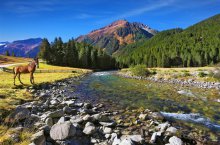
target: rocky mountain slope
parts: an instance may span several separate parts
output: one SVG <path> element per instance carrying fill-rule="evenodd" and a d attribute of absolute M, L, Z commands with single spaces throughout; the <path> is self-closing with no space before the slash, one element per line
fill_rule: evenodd
<path fill-rule="evenodd" d="M 40 38 L 31 38 L 29 39 L 23 40 L 19 40 L 11 42 L 0 42 L 0 54 L 5 54 L 6 51 L 9 51 L 10 54 L 14 53 L 16 56 L 27 57 L 34 57 L 38 54 L 40 45 L 42 41 L 42 39 Z"/>
<path fill-rule="evenodd" d="M 83 35 L 75 39 L 79 42 L 83 42 L 91 44 L 100 48 L 104 48 L 109 54 L 113 53 L 123 46 L 130 44 L 142 39 L 148 39 L 154 36 L 158 31 L 150 28 L 150 27 L 140 23 L 135 22 L 131 23 L 125 20 L 118 20 L 105 27 L 95 30 L 86 35 Z"/>

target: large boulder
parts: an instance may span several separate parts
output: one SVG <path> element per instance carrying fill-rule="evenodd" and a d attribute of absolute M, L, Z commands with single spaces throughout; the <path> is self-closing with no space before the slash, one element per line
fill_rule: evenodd
<path fill-rule="evenodd" d="M 68 138 L 69 137 L 73 137 L 76 133 L 76 129 L 72 124 L 71 122 L 67 121 L 66 122 L 58 124 L 54 124 L 51 128 L 50 133 L 51 138 L 55 140 L 64 140 Z"/>
<path fill-rule="evenodd" d="M 30 111 L 26 108 L 19 106 L 5 119 L 6 122 L 13 123 L 21 121 L 26 119 L 30 117 Z"/>
<path fill-rule="evenodd" d="M 31 140 L 33 144 L 38 145 L 45 145 L 46 143 L 46 139 L 44 135 L 44 131 L 42 130 L 32 135 Z"/>

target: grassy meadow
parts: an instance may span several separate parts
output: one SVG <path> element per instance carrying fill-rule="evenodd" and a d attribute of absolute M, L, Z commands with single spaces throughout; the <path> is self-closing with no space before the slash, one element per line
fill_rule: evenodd
<path fill-rule="evenodd" d="M 159 67 L 151 68 L 147 68 L 155 77 L 159 78 L 172 79 L 176 78 L 177 79 L 181 79 L 185 80 L 187 79 L 191 79 L 199 81 L 214 82 L 219 82 L 220 77 L 215 77 L 210 74 L 211 71 L 212 73 L 217 70 L 219 71 L 219 67 L 212 66 L 208 66 L 206 67 L 193 67 L 175 68 L 157 68 Z M 122 73 L 130 72 L 130 68 L 126 68 L 121 70 Z"/>
<path fill-rule="evenodd" d="M 0 71 L 0 121 L 2 120 L 3 121 L 5 117 L 9 114 L 9 112 L 13 109 L 18 105 L 26 101 L 30 101 L 33 100 L 32 94 L 28 91 L 27 90 L 28 87 L 32 86 L 30 82 L 30 74 L 21 74 L 21 81 L 26 85 L 21 85 L 17 77 L 16 80 L 16 86 L 14 86 L 13 82 L 13 78 L 14 74 L 13 73 L 3 72 Z M 40 68 L 36 70 L 72 70 L 73 72 L 70 71 L 66 72 L 61 72 L 39 73 L 34 73 L 35 85 L 39 85 L 40 84 L 53 82 L 67 78 L 72 77 L 76 77 L 81 75 L 90 71 L 91 70 L 83 69 L 66 67 L 54 66 L 42 63 L 39 64 Z M 5 125 L 0 125 L 0 144 L 4 144 L 9 145 L 7 144 L 25 145 L 29 144 L 29 140 L 31 136 L 32 132 L 29 130 L 25 130 L 21 132 L 19 132 L 19 136 L 20 142 L 18 143 L 13 143 L 11 139 L 10 134 L 11 134 L 17 131 Z M 6 64 L 21 63 L 28 64 L 31 59 L 18 58 L 1 56 L 0 64 Z M 11 69 L 15 66 L 10 66 L 9 69 Z M 2 60 L 8 60 L 4 62 Z"/>

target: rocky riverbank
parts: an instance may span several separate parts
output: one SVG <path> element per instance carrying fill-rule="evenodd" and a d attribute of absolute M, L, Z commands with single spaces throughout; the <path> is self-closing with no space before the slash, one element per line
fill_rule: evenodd
<path fill-rule="evenodd" d="M 208 138 L 200 136 L 199 135 L 186 130 L 179 126 L 174 126 L 173 123 L 166 120 L 160 112 L 153 112 L 147 109 L 138 109 L 134 110 L 130 109 L 120 110 L 113 110 L 105 107 L 105 104 L 92 104 L 87 102 L 87 100 L 81 101 L 75 96 L 65 90 L 69 87 L 74 88 L 73 82 L 77 80 L 73 78 L 62 81 L 42 86 L 38 88 L 31 88 L 27 90 L 31 92 L 36 96 L 36 100 L 32 102 L 28 102 L 17 107 L 5 120 L 5 124 L 12 126 L 16 130 L 32 129 L 34 133 L 31 138 L 31 145 L 51 145 L 55 144 L 62 145 L 88 145 L 92 144 L 101 145 L 124 145 L 147 144 L 159 144 L 176 145 L 191 144 L 189 145 L 198 144 L 217 144 L 217 142 L 210 142 Z M 15 142 L 19 141 L 19 135 L 14 134 L 11 139 Z"/>
<path fill-rule="evenodd" d="M 147 80 L 161 83 L 165 83 L 176 84 L 186 86 L 191 86 L 200 88 L 211 89 L 218 89 L 219 91 L 220 87 L 220 82 L 212 82 L 198 81 L 194 79 L 187 79 L 189 80 L 183 79 L 179 79 L 173 78 L 167 79 L 162 77 L 158 78 L 153 75 L 153 76 L 144 77 L 138 76 L 134 76 L 130 74 L 132 73 L 128 72 L 120 72 L 120 71 L 116 73 L 118 75 L 122 77 L 129 78 L 137 79 L 142 80 Z"/>

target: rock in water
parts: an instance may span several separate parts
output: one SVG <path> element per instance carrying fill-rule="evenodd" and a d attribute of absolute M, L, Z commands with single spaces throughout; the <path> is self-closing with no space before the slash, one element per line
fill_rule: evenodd
<path fill-rule="evenodd" d="M 51 127 L 50 134 L 51 138 L 55 140 L 63 140 L 69 137 L 73 137 L 76 133 L 76 128 L 70 123 L 72 122 L 67 121 L 66 122 L 59 124 L 55 124 Z"/>
<path fill-rule="evenodd" d="M 159 112 L 154 112 L 149 116 L 157 120 L 164 120 L 164 116 Z"/>
<path fill-rule="evenodd" d="M 93 123 L 89 122 L 87 122 L 83 131 L 83 133 L 87 134 L 88 135 L 89 135 L 95 132 L 96 130 L 95 125 Z"/>
<path fill-rule="evenodd" d="M 175 136 L 174 136 L 170 138 L 169 141 L 169 145 L 183 145 L 183 143 L 181 139 Z"/>
<path fill-rule="evenodd" d="M 7 117 L 5 121 L 8 122 L 13 123 L 21 121 L 30 117 L 30 112 L 27 108 L 21 107 L 20 106 L 18 107 Z"/>
<path fill-rule="evenodd" d="M 32 136 L 31 140 L 33 144 L 38 145 L 42 145 L 46 144 L 45 140 L 46 141 L 44 134 L 44 131 L 42 130 L 38 132 L 33 135 Z"/>

